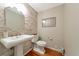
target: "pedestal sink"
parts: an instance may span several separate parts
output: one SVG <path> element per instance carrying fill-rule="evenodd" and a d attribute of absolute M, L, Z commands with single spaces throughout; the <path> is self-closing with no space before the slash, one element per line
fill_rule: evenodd
<path fill-rule="evenodd" d="M 23 42 L 30 40 L 32 40 L 34 36 L 32 35 L 21 35 L 17 36 L 9 37 L 1 39 L 1 43 L 7 48 L 10 49 L 8 48 L 14 47 L 15 51 L 14 49 L 14 54 L 17 56 L 22 56 L 23 54 Z"/>

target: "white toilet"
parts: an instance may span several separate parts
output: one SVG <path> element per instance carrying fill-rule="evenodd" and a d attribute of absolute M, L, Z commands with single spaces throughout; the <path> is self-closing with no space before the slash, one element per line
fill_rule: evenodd
<path fill-rule="evenodd" d="M 34 44 L 34 51 L 36 51 L 41 54 L 44 54 L 45 52 L 44 46 L 45 47 L 46 46 L 46 42 L 41 40 L 37 41 L 38 39 L 37 35 L 35 35 L 34 39 L 32 41 Z"/>

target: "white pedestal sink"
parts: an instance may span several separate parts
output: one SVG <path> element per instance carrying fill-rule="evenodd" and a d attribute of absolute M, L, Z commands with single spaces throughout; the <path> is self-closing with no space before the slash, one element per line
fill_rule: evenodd
<path fill-rule="evenodd" d="M 14 47 L 14 54 L 17 56 L 23 56 L 23 42 L 30 40 L 32 40 L 34 36 L 35 35 L 21 35 L 17 36 L 9 37 L 1 39 L 1 43 L 7 48 L 10 49 L 8 48 Z"/>

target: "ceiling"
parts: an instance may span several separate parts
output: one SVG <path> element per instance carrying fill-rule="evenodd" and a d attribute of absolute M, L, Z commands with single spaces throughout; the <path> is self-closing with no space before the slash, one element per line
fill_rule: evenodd
<path fill-rule="evenodd" d="M 44 11 L 44 10 L 56 7 L 57 6 L 64 4 L 62 3 L 29 3 L 30 6 L 38 12 Z"/>

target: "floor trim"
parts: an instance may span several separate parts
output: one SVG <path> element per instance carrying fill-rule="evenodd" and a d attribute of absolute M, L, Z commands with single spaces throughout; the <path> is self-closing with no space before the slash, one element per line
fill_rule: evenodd
<path fill-rule="evenodd" d="M 45 47 L 50 49 L 53 50 L 54 50 L 58 52 L 63 53 L 58 49 L 50 47 Z"/>
<path fill-rule="evenodd" d="M 24 53 L 24 56 L 32 50 L 34 48 L 30 48 L 27 52 Z"/>

